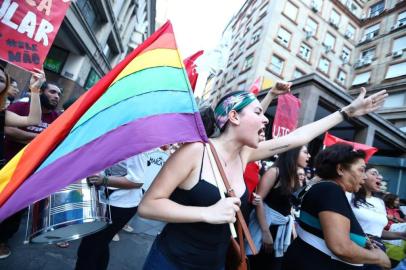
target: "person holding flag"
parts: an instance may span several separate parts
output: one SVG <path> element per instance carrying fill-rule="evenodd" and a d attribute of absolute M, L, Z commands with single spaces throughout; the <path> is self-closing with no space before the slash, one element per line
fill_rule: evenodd
<path fill-rule="evenodd" d="M 365 99 L 366 89 L 361 87 L 360 95 L 352 103 L 338 111 L 310 124 L 300 127 L 287 135 L 279 138 L 260 142 L 260 138 L 265 131 L 265 126 L 268 122 L 263 109 L 254 95 L 246 91 L 240 91 L 229 93 L 220 100 L 214 110 L 216 123 L 221 135 L 210 140 L 216 148 L 225 172 L 232 188 L 237 197 L 221 198 L 205 145 L 199 142 L 185 144 L 169 158 L 141 202 L 138 209 L 140 216 L 147 218 L 160 220 L 168 222 L 160 235 L 156 238 L 144 265 L 144 269 L 223 269 L 230 240 L 230 230 L 228 224 L 236 222 L 236 212 L 247 208 L 248 194 L 243 177 L 243 173 L 247 163 L 252 161 L 264 159 L 270 156 L 304 145 L 327 130 L 338 124 L 348 117 L 358 117 L 373 111 L 382 105 L 387 95 L 385 89 Z M 278 92 L 275 88 L 274 95 L 284 94 L 290 90 Z"/>

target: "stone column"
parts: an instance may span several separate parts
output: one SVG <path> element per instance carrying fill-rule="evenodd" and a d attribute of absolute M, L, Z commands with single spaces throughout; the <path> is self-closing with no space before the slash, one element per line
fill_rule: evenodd
<path fill-rule="evenodd" d="M 355 141 L 361 143 L 372 146 L 374 141 L 375 132 L 376 130 L 374 127 L 371 126 L 365 127 L 355 132 Z"/>
<path fill-rule="evenodd" d="M 299 114 L 298 128 L 299 127 L 315 121 L 316 112 L 318 107 L 319 98 L 320 96 L 316 87 L 312 85 L 307 85 L 299 90 L 299 98 L 302 102 L 301 107 Z"/>

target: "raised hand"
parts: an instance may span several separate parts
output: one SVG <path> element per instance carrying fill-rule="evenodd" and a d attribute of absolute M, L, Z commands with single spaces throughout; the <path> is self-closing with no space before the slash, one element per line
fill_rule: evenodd
<path fill-rule="evenodd" d="M 367 114 L 376 110 L 384 103 L 385 99 L 388 95 L 385 89 L 376 93 L 366 98 L 365 99 L 366 89 L 362 86 L 359 96 L 350 104 L 344 108 L 345 112 L 351 117 L 355 117 L 360 116 Z"/>
<path fill-rule="evenodd" d="M 45 76 L 44 71 L 39 69 L 34 69 L 38 72 L 33 72 L 31 77 L 30 82 L 29 89 L 30 87 L 31 92 L 35 93 L 39 93 L 40 92 L 40 88 L 45 81 Z"/>
<path fill-rule="evenodd" d="M 236 219 L 236 212 L 238 212 L 240 208 L 241 202 L 239 198 L 233 197 L 225 198 L 220 200 L 215 204 L 211 206 L 207 207 L 207 211 L 205 212 L 204 217 L 205 222 L 213 224 L 235 223 Z"/>
<path fill-rule="evenodd" d="M 280 81 L 276 83 L 274 87 L 272 87 L 270 91 L 272 95 L 277 96 L 285 94 L 289 92 L 290 92 L 290 87 L 291 89 L 292 83 L 290 82 Z"/>

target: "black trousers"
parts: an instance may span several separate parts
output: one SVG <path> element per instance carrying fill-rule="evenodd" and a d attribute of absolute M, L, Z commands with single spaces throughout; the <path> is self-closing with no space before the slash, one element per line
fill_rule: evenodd
<path fill-rule="evenodd" d="M 25 209 L 23 209 L 4 220 L 0 224 L 0 243 L 7 243 L 10 238 L 18 231 L 21 221 L 23 215 L 25 211 Z"/>
<path fill-rule="evenodd" d="M 100 231 L 83 238 L 78 249 L 76 265 L 75 270 L 100 270 L 107 269 L 109 260 L 109 244 L 116 233 L 118 233 L 130 220 L 137 212 L 137 207 L 129 208 L 121 208 L 110 206 L 111 212 L 112 223 L 108 225 Z"/>

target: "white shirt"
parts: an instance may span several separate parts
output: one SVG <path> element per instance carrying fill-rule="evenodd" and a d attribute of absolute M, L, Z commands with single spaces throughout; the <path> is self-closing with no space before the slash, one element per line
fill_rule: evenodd
<path fill-rule="evenodd" d="M 147 159 L 146 172 L 145 170 L 144 184 L 141 188 L 145 191 L 148 190 L 148 189 L 155 178 L 161 169 L 168 158 L 169 154 L 159 148 L 156 148 L 152 150 L 144 153 Z"/>
<path fill-rule="evenodd" d="M 352 202 L 352 198 L 353 194 L 346 192 L 346 196 L 349 201 L 353 211 L 364 232 L 374 236 L 381 237 L 384 228 L 388 222 L 385 205 L 382 199 L 372 196 L 366 198 L 366 202 L 371 205 L 360 204 L 357 209 Z"/>
<path fill-rule="evenodd" d="M 129 208 L 138 206 L 142 198 L 143 193 L 141 188 L 127 189 L 119 189 L 109 188 L 114 191 L 109 197 L 108 202 L 103 189 L 100 193 L 100 197 L 102 202 L 108 203 L 112 206 L 123 208 Z M 126 169 L 127 173 L 124 177 L 128 180 L 135 183 L 144 183 L 146 167 L 147 165 L 147 157 L 143 152 L 118 163 L 117 165 L 121 166 Z"/>

